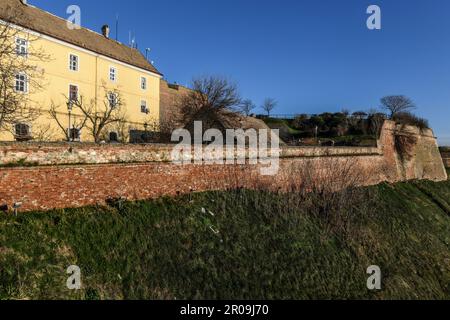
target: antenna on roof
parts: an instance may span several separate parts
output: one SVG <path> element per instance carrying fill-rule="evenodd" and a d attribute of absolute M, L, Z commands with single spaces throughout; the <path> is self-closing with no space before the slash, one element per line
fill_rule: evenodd
<path fill-rule="evenodd" d="M 134 49 L 137 48 L 136 39 L 135 33 L 130 31 L 129 36 L 130 34 L 130 41 L 129 46 Z"/>

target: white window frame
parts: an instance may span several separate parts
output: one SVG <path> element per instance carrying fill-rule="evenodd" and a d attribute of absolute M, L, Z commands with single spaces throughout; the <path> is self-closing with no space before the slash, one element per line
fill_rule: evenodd
<path fill-rule="evenodd" d="M 142 90 L 147 90 L 148 84 L 147 77 L 143 76 L 141 76 L 141 81 L 140 86 Z"/>
<path fill-rule="evenodd" d="M 80 93 L 79 86 L 76 84 L 70 83 L 68 87 L 68 100 L 74 102 L 74 101 L 78 101 L 79 97 L 80 97 Z M 72 100 L 71 93 L 71 88 L 72 86 L 77 88 L 77 100 Z"/>
<path fill-rule="evenodd" d="M 140 107 L 141 111 L 141 113 L 149 114 L 150 112 L 148 107 L 147 100 L 141 99 Z M 145 107 L 145 109 L 142 108 Z"/>
<path fill-rule="evenodd" d="M 21 37 L 16 36 L 18 37 L 15 37 L 15 51 L 17 56 L 26 57 L 28 57 L 29 51 L 28 53 L 29 47 L 29 40 Z M 25 48 L 25 52 L 24 53 L 20 50 L 23 48 Z M 19 41 L 23 41 L 24 43 L 25 44 L 19 43 L 17 42 Z"/>
<path fill-rule="evenodd" d="M 82 129 L 73 127 L 72 128 L 68 128 L 67 131 L 68 137 L 69 135 L 69 140 L 73 142 L 81 142 L 82 133 Z M 70 130 L 78 130 L 78 138 L 76 139 L 72 139 L 71 132 Z"/>
<path fill-rule="evenodd" d="M 28 75 L 26 73 L 20 72 L 22 73 L 17 73 L 15 76 L 14 91 L 20 93 L 27 94 L 29 91 L 29 87 L 28 89 L 29 83 Z M 24 90 L 18 90 L 18 81 L 23 82 L 23 86 Z M 24 77 L 23 81 L 22 79 L 18 79 L 19 76 L 23 76 Z"/>
<path fill-rule="evenodd" d="M 32 138 L 32 127 L 30 123 L 24 122 L 18 122 L 14 124 L 13 123 L 13 128 L 14 136 L 19 136 L 16 129 L 17 129 L 16 126 L 21 124 L 22 125 L 26 125 L 28 128 L 28 137 Z"/>
<path fill-rule="evenodd" d="M 69 53 L 69 70 L 73 72 L 78 72 L 80 68 L 80 59 L 78 55 L 71 53 Z M 76 59 L 76 69 L 71 68 L 73 67 L 72 61 L 72 57 L 75 57 Z"/>
<path fill-rule="evenodd" d="M 112 66 L 110 66 L 109 69 L 109 80 L 112 82 L 117 82 L 118 76 L 118 71 L 116 67 Z M 112 76 L 114 76 L 114 79 L 112 79 Z M 111 71 L 115 70 L 114 71 L 114 72 Z"/>
<path fill-rule="evenodd" d="M 118 94 L 115 92 L 112 91 L 108 92 L 108 101 L 109 107 L 114 109 L 118 107 Z M 114 100 L 110 99 L 113 97 Z"/>

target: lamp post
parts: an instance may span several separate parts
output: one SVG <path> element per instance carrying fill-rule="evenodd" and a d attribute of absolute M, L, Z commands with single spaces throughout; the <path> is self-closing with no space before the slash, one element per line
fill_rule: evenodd
<path fill-rule="evenodd" d="M 145 135 L 144 133 L 144 143 L 147 143 L 148 141 L 148 133 L 147 135 L 148 124 L 146 121 L 144 124 Z"/>
<path fill-rule="evenodd" d="M 69 138 L 69 142 L 72 142 L 72 138 L 71 121 L 71 115 L 73 108 L 73 101 L 69 99 L 68 103 L 67 101 L 67 106 L 69 118 L 69 132 L 68 130 Z"/>
<path fill-rule="evenodd" d="M 318 126 L 315 126 L 314 131 L 316 143 L 318 143 L 318 128 L 319 130 Z"/>

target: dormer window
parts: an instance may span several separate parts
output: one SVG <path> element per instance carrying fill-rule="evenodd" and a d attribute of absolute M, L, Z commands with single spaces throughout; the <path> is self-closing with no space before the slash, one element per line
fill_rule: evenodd
<path fill-rule="evenodd" d="M 117 72 L 116 68 L 112 67 L 110 67 L 109 73 L 109 77 L 110 81 L 111 81 L 115 82 L 117 79 Z"/>
<path fill-rule="evenodd" d="M 28 40 L 21 38 L 16 38 L 16 53 L 19 57 L 20 56 L 26 57 L 28 54 Z"/>

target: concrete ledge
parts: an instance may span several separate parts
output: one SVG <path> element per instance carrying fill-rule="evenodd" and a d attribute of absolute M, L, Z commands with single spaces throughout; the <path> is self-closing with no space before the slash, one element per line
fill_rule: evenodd
<path fill-rule="evenodd" d="M 19 166 L 39 166 L 81 164 L 135 163 L 166 162 L 172 161 L 171 153 L 175 145 L 129 145 L 115 144 L 107 145 L 85 144 L 53 143 L 38 144 L 32 143 L 19 144 L 17 143 L 2 143 L 0 146 L 0 166 L 6 166 L 10 167 Z M 373 147 L 284 147 L 275 151 L 279 152 L 280 158 L 314 157 L 335 156 L 361 156 L 382 155 L 381 149 Z M 245 151 L 245 159 L 253 159 L 258 154 L 258 150 L 247 149 Z M 202 160 L 209 160 L 217 157 L 212 157 L 204 155 Z M 198 159 L 192 149 L 191 155 L 194 159 Z M 235 152 L 235 159 L 242 158 Z M 270 148 L 267 155 L 271 155 Z"/>

